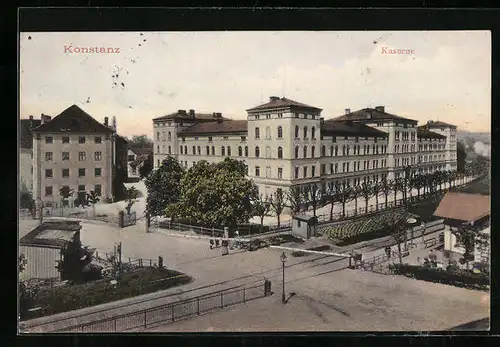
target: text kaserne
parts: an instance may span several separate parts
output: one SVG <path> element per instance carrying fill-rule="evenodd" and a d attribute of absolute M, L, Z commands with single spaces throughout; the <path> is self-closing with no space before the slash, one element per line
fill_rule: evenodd
<path fill-rule="evenodd" d="M 411 49 L 391 49 L 387 47 L 382 47 L 382 54 L 395 55 L 408 55 L 415 54 L 415 50 Z"/>
<path fill-rule="evenodd" d="M 64 45 L 64 53 L 71 54 L 76 54 L 74 53 L 81 54 L 116 54 L 120 53 L 120 48 L 108 47 L 97 47 L 99 46 L 91 47 L 74 47 L 71 45 Z"/>

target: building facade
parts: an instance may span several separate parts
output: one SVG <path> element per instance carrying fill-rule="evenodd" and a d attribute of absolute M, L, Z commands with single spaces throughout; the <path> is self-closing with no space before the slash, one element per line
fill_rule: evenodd
<path fill-rule="evenodd" d="M 33 191 L 33 137 L 32 130 L 41 124 L 41 119 L 36 119 L 32 116 L 29 116 L 29 119 L 20 119 L 19 145 L 19 169 L 20 189 L 31 192 Z"/>
<path fill-rule="evenodd" d="M 76 198 L 82 198 L 86 192 L 93 191 L 100 192 L 102 200 L 113 199 L 112 187 L 114 166 L 116 164 L 115 131 L 108 123 L 108 118 L 101 124 L 77 106 L 73 105 L 52 119 L 47 116 L 42 118 L 41 125 L 33 129 L 33 197 L 35 201 L 43 201 L 45 207 L 59 207 L 61 202 L 60 189 L 67 186 L 74 191 L 73 197 L 69 199 L 70 207 Z"/>
<path fill-rule="evenodd" d="M 198 161 L 218 162 L 228 157 L 245 161 L 248 167 L 248 177 L 254 180 L 262 195 L 270 195 L 278 189 L 315 184 L 324 192 L 336 182 L 343 182 L 349 185 L 357 185 L 363 182 L 397 178 L 402 176 L 406 167 L 410 166 L 412 174 L 432 172 L 456 167 L 456 145 L 446 143 L 457 139 L 433 131 L 428 127 L 417 127 L 417 121 L 387 113 L 384 107 L 368 108 L 353 112 L 347 108 L 343 116 L 326 120 L 321 116 L 321 109 L 288 99 L 272 96 L 269 102 L 247 110 L 247 120 L 233 120 L 222 117 L 220 113 L 198 114 L 193 111 L 180 110 L 176 113 L 153 119 L 154 136 L 154 165 L 156 169 L 168 155 L 175 157 L 186 167 L 191 167 Z M 455 147 L 455 155 L 451 149 Z"/>

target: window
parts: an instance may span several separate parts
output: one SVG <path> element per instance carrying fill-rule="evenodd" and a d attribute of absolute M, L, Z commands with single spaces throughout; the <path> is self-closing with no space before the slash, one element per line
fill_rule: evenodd
<path fill-rule="evenodd" d="M 159 141 L 160 139 L 160 132 L 157 132 L 156 135 L 156 140 Z"/>
<path fill-rule="evenodd" d="M 277 137 L 281 139 L 283 134 L 283 130 L 282 126 L 278 126 L 277 131 Z"/>
<path fill-rule="evenodd" d="M 208 138 L 208 142 L 212 142 L 213 140 L 212 136 L 209 136 Z"/>
<path fill-rule="evenodd" d="M 245 146 L 245 150 L 244 148 L 245 153 L 245 157 L 248 157 L 248 146 Z"/>
<path fill-rule="evenodd" d="M 344 144 L 342 147 L 342 155 L 345 156 L 346 154 L 346 147 Z"/>
<path fill-rule="evenodd" d="M 283 158 L 283 151 L 282 147 L 278 147 L 278 152 L 277 150 L 278 154 L 278 158 L 281 159 Z"/>
<path fill-rule="evenodd" d="M 241 146 L 239 146 L 238 149 L 238 156 L 241 156 L 239 157 L 243 156 L 243 152 L 242 154 L 243 151 Z"/>
<path fill-rule="evenodd" d="M 346 153 L 349 157 L 350 147 L 349 146 L 346 146 Z"/>
<path fill-rule="evenodd" d="M 63 136 L 62 139 L 62 143 L 68 143 L 70 142 L 70 138 L 66 136 Z"/>
<path fill-rule="evenodd" d="M 70 173 L 69 169 L 62 169 L 62 177 L 65 178 L 69 177 L 69 171 Z"/>
<path fill-rule="evenodd" d="M 128 161 L 134 161 L 135 159 L 135 155 L 128 155 Z"/>
<path fill-rule="evenodd" d="M 307 139 L 307 130 L 308 132 L 307 126 L 304 126 L 303 131 L 303 138 L 306 139 Z"/>
<path fill-rule="evenodd" d="M 255 149 L 255 157 L 258 157 L 256 158 L 260 157 L 260 150 L 258 146 L 256 146 Z"/>
<path fill-rule="evenodd" d="M 339 155 L 338 154 L 338 146 L 335 146 L 335 156 Z"/>
<path fill-rule="evenodd" d="M 259 127 L 256 127 L 255 130 L 255 138 L 258 139 L 260 138 L 260 131 Z"/>
<path fill-rule="evenodd" d="M 215 155 L 215 148 L 213 145 L 211 148 L 212 155 Z"/>
<path fill-rule="evenodd" d="M 266 139 L 271 139 L 271 130 L 269 126 L 267 126 L 265 132 L 266 130 Z"/>
<path fill-rule="evenodd" d="M 95 167 L 94 172 L 95 177 L 101 177 L 102 171 L 102 169 L 100 168 L 96 168 Z"/>
<path fill-rule="evenodd" d="M 78 171 L 78 176 L 81 177 L 85 177 L 86 169 L 84 168 L 79 168 Z"/>
<path fill-rule="evenodd" d="M 227 140 L 230 138 L 227 136 L 223 136 L 223 140 Z M 197 140 L 197 137 L 196 138 Z"/>
<path fill-rule="evenodd" d="M 86 140 L 84 136 L 80 136 L 79 139 L 79 143 L 81 144 L 83 144 L 87 141 Z"/>
<path fill-rule="evenodd" d="M 160 165 L 160 161 L 158 158 L 157 163 L 157 167 L 161 166 Z"/>
<path fill-rule="evenodd" d="M 299 113 L 295 113 L 295 118 L 299 118 Z"/>
<path fill-rule="evenodd" d="M 52 186 L 46 186 L 45 189 L 45 196 L 52 196 L 53 194 L 53 190 Z"/>
<path fill-rule="evenodd" d="M 278 168 L 277 171 L 277 175 L 278 179 L 282 179 L 283 174 L 283 170 L 282 168 Z"/>
<path fill-rule="evenodd" d="M 196 146 L 192 146 L 192 151 L 193 155 L 196 154 Z"/>
<path fill-rule="evenodd" d="M 338 171 L 338 163 L 335 163 L 334 172 L 337 173 Z"/>
<path fill-rule="evenodd" d="M 314 141 L 315 137 L 315 127 L 312 127 L 311 132 L 311 137 Z"/>
<path fill-rule="evenodd" d="M 167 137 L 168 135 L 168 140 L 171 140 L 171 132 L 168 132 Z"/>
<path fill-rule="evenodd" d="M 185 137 L 182 137 L 181 140 L 183 142 L 185 142 Z"/>
<path fill-rule="evenodd" d="M 307 146 L 304 146 L 303 151 L 303 158 L 307 158 Z"/>
<path fill-rule="evenodd" d="M 102 143 L 102 138 L 100 137 L 95 137 L 94 140 L 96 144 L 98 144 Z"/>
<path fill-rule="evenodd" d="M 45 155 L 45 161 L 52 161 L 53 159 L 53 153 L 51 152 L 46 152 Z"/>
<path fill-rule="evenodd" d="M 312 177 L 315 177 L 315 166 L 313 166 L 311 167 L 312 171 L 312 175 L 311 173 Z"/>
<path fill-rule="evenodd" d="M 188 154 L 187 146 L 184 146 L 184 154 L 188 155 L 186 154 Z"/>
<path fill-rule="evenodd" d="M 315 146 L 312 146 L 311 149 L 311 157 L 314 158 L 315 156 Z"/>
<path fill-rule="evenodd" d="M 227 156 L 231 156 L 231 148 L 229 145 L 227 148 Z"/>
<path fill-rule="evenodd" d="M 157 145 L 157 153 L 160 153 L 160 147 L 161 146 Z"/>
<path fill-rule="evenodd" d="M 299 157 L 299 146 L 296 146 L 295 149 L 295 159 L 298 159 Z"/>
<path fill-rule="evenodd" d="M 96 161 L 100 161 L 102 158 L 102 152 L 98 151 L 99 152 L 95 152 L 94 155 L 94 160 Z"/>
<path fill-rule="evenodd" d="M 53 137 L 45 137 L 45 143 L 48 144 L 52 144 L 53 142 Z"/>
<path fill-rule="evenodd" d="M 268 145 L 266 148 L 266 158 L 270 158 L 272 157 L 271 150 L 271 149 Z"/>
<path fill-rule="evenodd" d="M 183 152 L 183 146 L 180 146 L 180 153 L 182 156 Z"/>
<path fill-rule="evenodd" d="M 332 141 L 333 143 L 338 142 L 336 140 L 336 136 L 332 136 Z"/>
<path fill-rule="evenodd" d="M 299 167 L 295 167 L 295 179 L 298 179 L 299 177 Z"/>
<path fill-rule="evenodd" d="M 86 159 L 86 152 L 79 152 L 79 161 L 85 161 Z"/>
<path fill-rule="evenodd" d="M 307 166 L 304 166 L 303 169 L 303 177 L 306 178 L 307 176 Z"/>
<path fill-rule="evenodd" d="M 94 187 L 94 192 L 97 194 L 101 195 L 102 193 L 102 188 L 101 184 L 96 184 Z"/>
<path fill-rule="evenodd" d="M 246 141 L 246 136 L 241 136 L 241 141 Z"/>
<path fill-rule="evenodd" d="M 168 149 L 168 154 L 171 154 L 171 147 L 169 144 Z M 208 154 L 208 153 L 207 152 L 207 154 Z"/>
<path fill-rule="evenodd" d="M 46 169 L 45 172 L 45 178 L 53 178 L 53 170 L 51 169 Z"/>
<path fill-rule="evenodd" d="M 261 167 L 257 166 L 255 168 L 255 176 L 258 177 L 260 176 L 260 168 Z"/>
<path fill-rule="evenodd" d="M 326 156 L 326 149 L 324 145 L 321 147 L 321 156 L 324 156 L 322 157 Z"/>
<path fill-rule="evenodd" d="M 295 138 L 299 138 L 299 127 L 297 124 L 295 127 Z"/>
<path fill-rule="evenodd" d="M 280 112 L 278 115 L 278 118 L 282 118 L 283 116 L 282 112 L 281 114 Z"/>
<path fill-rule="evenodd" d="M 78 188 L 78 192 L 84 192 L 86 188 L 85 185 L 79 185 Z"/>

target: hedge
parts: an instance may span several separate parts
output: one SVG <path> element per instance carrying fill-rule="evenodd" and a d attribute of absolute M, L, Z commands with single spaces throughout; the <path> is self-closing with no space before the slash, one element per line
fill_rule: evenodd
<path fill-rule="evenodd" d="M 487 290 L 489 289 L 490 281 L 489 277 L 482 273 L 474 273 L 468 270 L 455 270 L 451 271 L 442 269 L 405 264 L 396 264 L 398 263 L 389 265 L 389 268 L 393 274 L 402 275 L 420 280 L 462 287 L 470 289 Z"/>
<path fill-rule="evenodd" d="M 193 280 L 191 277 L 177 271 L 154 267 L 142 267 L 129 272 L 125 272 L 122 279 L 118 283 L 116 287 L 110 283 L 110 278 L 95 281 L 76 285 L 68 285 L 40 290 L 39 294 L 34 303 L 34 307 L 41 307 L 40 310 L 32 312 L 30 316 L 21 318 L 28 319 L 55 314 L 97 305 L 162 290 L 189 283 Z"/>

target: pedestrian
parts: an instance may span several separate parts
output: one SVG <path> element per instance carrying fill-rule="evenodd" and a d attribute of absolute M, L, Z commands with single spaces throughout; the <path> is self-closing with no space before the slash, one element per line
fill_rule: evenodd
<path fill-rule="evenodd" d="M 214 241 L 213 239 L 210 239 L 210 249 L 213 249 Z"/>

